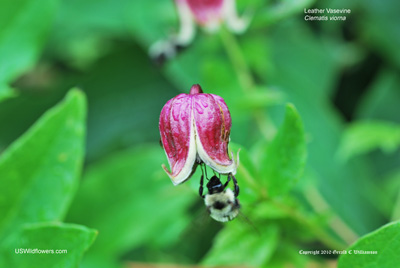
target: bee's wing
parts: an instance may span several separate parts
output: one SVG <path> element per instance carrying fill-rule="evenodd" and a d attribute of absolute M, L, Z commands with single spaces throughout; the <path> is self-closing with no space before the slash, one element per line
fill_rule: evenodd
<path fill-rule="evenodd" d="M 258 236 L 261 236 L 261 233 L 252 221 L 241 211 L 239 211 L 239 213 L 238 218 L 242 221 L 240 222 L 244 222 L 253 229 L 255 233 L 257 233 Z"/>

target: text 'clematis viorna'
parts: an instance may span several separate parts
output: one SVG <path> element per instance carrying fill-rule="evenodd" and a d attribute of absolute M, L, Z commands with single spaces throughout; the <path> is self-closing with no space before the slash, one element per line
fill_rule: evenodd
<path fill-rule="evenodd" d="M 171 170 L 171 173 L 163 164 L 162 166 L 171 179 L 174 185 L 179 184 L 189 179 L 194 172 L 198 164 L 204 163 L 220 174 L 236 174 L 237 163 L 233 160 L 233 152 L 229 158 L 228 151 L 228 145 L 230 137 L 231 122 L 231 118 L 229 110 L 223 99 L 219 96 L 212 94 L 205 94 L 199 85 L 193 85 L 189 94 L 180 94 L 167 102 L 164 106 L 161 112 L 159 124 L 162 145 L 166 153 Z"/>

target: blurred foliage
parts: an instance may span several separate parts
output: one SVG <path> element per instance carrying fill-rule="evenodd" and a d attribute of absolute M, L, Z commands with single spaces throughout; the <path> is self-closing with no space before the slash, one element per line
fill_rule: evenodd
<path fill-rule="evenodd" d="M 394 153 L 400 145 L 400 125 L 386 122 L 375 121 L 367 122 L 359 121 L 350 125 L 349 125 L 343 135 L 343 139 L 338 152 L 340 159 L 346 160 L 355 155 L 364 154 L 377 149 L 380 149 L 386 153 Z M 364 134 L 368 132 L 368 136 Z"/>
<path fill-rule="evenodd" d="M 45 42 L 45 37 L 48 33 L 52 24 L 53 19 L 56 13 L 57 0 L 42 0 L 38 1 L 22 0 L 16 1 L 1 1 L 0 32 L 0 58 L 2 59 L 0 65 L 0 99 L 5 96 L 10 89 L 8 84 L 30 68 L 32 68 L 38 59 Z"/>
<path fill-rule="evenodd" d="M 398 108 L 400 101 L 400 38 L 399 1 L 357 0 L 286 1 L 238 0 L 239 14 L 252 14 L 250 28 L 243 35 L 235 36 L 223 27 L 213 35 L 199 28 L 193 42 L 175 57 L 160 67 L 153 63 L 146 52 L 152 44 L 177 32 L 179 23 L 173 1 L 49 0 L 1 0 L 0 6 L 0 199 L 0 267 L 95 267 L 114 268 L 126 266 L 140 267 L 150 263 L 178 265 L 232 265 L 236 267 L 331 267 L 337 258 L 339 267 L 395 267 L 399 249 L 396 236 L 399 231 L 400 205 L 399 124 Z M 222 96 L 229 106 L 233 121 L 230 150 L 241 155 L 236 177 L 240 186 L 241 215 L 235 220 L 222 225 L 209 219 L 198 193 L 200 170 L 186 183 L 175 188 L 160 167 L 168 161 L 159 145 L 158 116 L 165 102 L 196 83 L 200 83 L 205 91 Z M 326 22 L 304 22 L 304 8 L 351 8 L 346 21 Z M 378 255 L 303 255 L 300 250 L 344 250 L 377 250 Z M 67 255 L 15 254 L 15 249 L 68 249 Z"/>
<path fill-rule="evenodd" d="M 400 222 L 394 222 L 384 226 L 360 239 L 349 248 L 347 254 L 344 254 L 339 258 L 338 267 L 395 267 L 399 264 L 397 258 L 399 251 L 399 226 Z M 367 252 L 369 253 L 362 253 Z"/>
<path fill-rule="evenodd" d="M 67 210 L 76 191 L 84 156 L 84 145 L 86 104 L 84 96 L 80 91 L 71 90 L 64 102 L 49 110 L 22 136 L 9 147 L 0 157 L 0 179 L 2 183 L 0 205 L 3 216 L 0 223 L 1 248 L 0 253 L 0 267 L 58 267 L 63 264 L 67 267 L 73 267 L 78 264 L 83 253 L 93 242 L 96 232 L 85 227 L 58 224 L 54 223 L 63 220 Z M 40 254 L 30 254 L 18 255 L 17 250 L 36 249 L 44 250 L 67 250 L 68 254 L 61 257 L 53 256 L 47 258 Z"/>
<path fill-rule="evenodd" d="M 83 155 L 85 128 L 84 122 L 86 110 L 85 98 L 80 92 L 75 90 L 70 93 L 65 101 L 42 116 L 40 120 L 1 155 L 0 162 L 0 176 L 3 187 L 1 189 L 2 196 L 0 207 L 5 216 L 1 221 L 1 235 L 5 235 L 14 227 L 27 222 L 34 222 L 58 220 L 63 218 L 76 190 L 83 161 Z M 54 181 L 54 177 L 59 178 Z"/>
<path fill-rule="evenodd" d="M 261 178 L 266 181 L 266 188 L 270 196 L 276 196 L 286 194 L 295 184 L 301 178 L 306 160 L 306 154 L 305 137 L 302 122 L 298 114 L 293 105 L 287 105 L 285 119 L 281 127 L 273 141 L 269 143 L 260 160 L 260 174 L 262 174 Z"/>
<path fill-rule="evenodd" d="M 146 243 L 159 247 L 164 247 L 169 244 L 176 243 L 180 235 L 192 220 L 189 212 L 195 198 L 189 190 L 184 187 L 171 190 L 169 181 L 165 179 L 163 170 L 153 167 L 160 167 L 165 157 L 160 151 L 159 146 L 149 145 L 143 145 L 133 150 L 117 154 L 103 160 L 97 164 L 93 164 L 84 175 L 82 184 L 68 215 L 67 221 L 75 222 L 90 226 L 96 226 L 101 235 L 89 253 L 103 258 L 108 257 L 117 257 L 122 253 Z"/>
<path fill-rule="evenodd" d="M 62 267 L 76 267 L 79 263 L 83 254 L 93 242 L 97 234 L 97 231 L 78 225 L 54 223 L 39 223 L 35 224 L 27 224 L 11 239 L 7 247 L 10 251 L 2 253 L 4 263 L 2 263 L 2 267 L 30 267 L 34 268 L 47 267 L 51 268 Z M 47 251 L 53 250 L 53 254 L 38 253 L 34 254 L 22 254 L 25 249 Z M 66 254 L 57 254 L 55 250 L 67 250 Z M 14 251 L 21 251 L 17 254 L 9 254 Z M 34 244 L 35 248 L 31 248 Z"/>

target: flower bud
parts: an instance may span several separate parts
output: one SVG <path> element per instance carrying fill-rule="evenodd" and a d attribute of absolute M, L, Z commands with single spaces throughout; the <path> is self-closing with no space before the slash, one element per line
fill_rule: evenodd
<path fill-rule="evenodd" d="M 199 85 L 193 85 L 189 94 L 180 94 L 167 102 L 163 108 L 160 115 L 159 127 L 162 145 L 166 153 L 171 170 L 171 173 L 163 164 L 162 166 L 175 185 L 182 183 L 190 178 L 199 163 L 204 163 L 220 174 L 236 174 L 236 163 L 233 159 L 233 153 L 229 158 L 228 151 L 228 147 L 231 125 L 231 118 L 229 110 L 223 99 L 219 96 L 212 94 L 205 94 Z"/>

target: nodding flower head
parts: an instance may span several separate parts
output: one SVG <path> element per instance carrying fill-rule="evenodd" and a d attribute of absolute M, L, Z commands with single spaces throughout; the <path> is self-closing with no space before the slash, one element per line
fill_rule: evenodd
<path fill-rule="evenodd" d="M 179 49 L 188 46 L 193 40 L 196 32 L 195 23 L 196 23 L 201 27 L 209 31 L 214 32 L 218 29 L 220 25 L 224 22 L 229 30 L 236 33 L 241 33 L 245 31 L 249 24 L 249 19 L 246 17 L 241 18 L 237 15 L 236 8 L 236 0 L 175 0 L 180 23 L 179 32 L 175 35 L 170 36 L 169 40 L 159 40 L 151 46 L 149 52 L 151 57 L 157 61 L 163 62 L 166 59 L 173 58 Z"/>
<path fill-rule="evenodd" d="M 233 158 L 233 152 L 229 158 L 228 151 L 228 145 L 230 137 L 231 122 L 231 118 L 229 110 L 224 100 L 219 96 L 212 94 L 205 94 L 199 85 L 193 85 L 189 94 L 180 94 L 167 102 L 162 109 L 160 116 L 159 127 L 162 145 L 166 153 L 171 170 L 170 172 L 163 164 L 162 166 L 172 181 L 174 185 L 180 184 L 189 179 L 194 172 L 198 164 L 204 163 L 220 174 L 236 174 L 237 165 Z"/>
<path fill-rule="evenodd" d="M 223 15 L 223 8 L 224 0 L 177 0 L 177 5 L 182 5 L 186 4 L 189 8 L 197 23 L 203 26 L 212 25 L 217 25 L 221 23 Z"/>
<path fill-rule="evenodd" d="M 236 0 L 175 0 L 181 22 L 186 18 L 190 17 L 201 26 L 207 29 L 212 31 L 217 29 L 222 22 L 226 22 L 227 26 L 231 31 L 238 32 L 243 32 L 248 25 L 248 21 L 244 19 L 239 18 L 236 12 Z"/>

